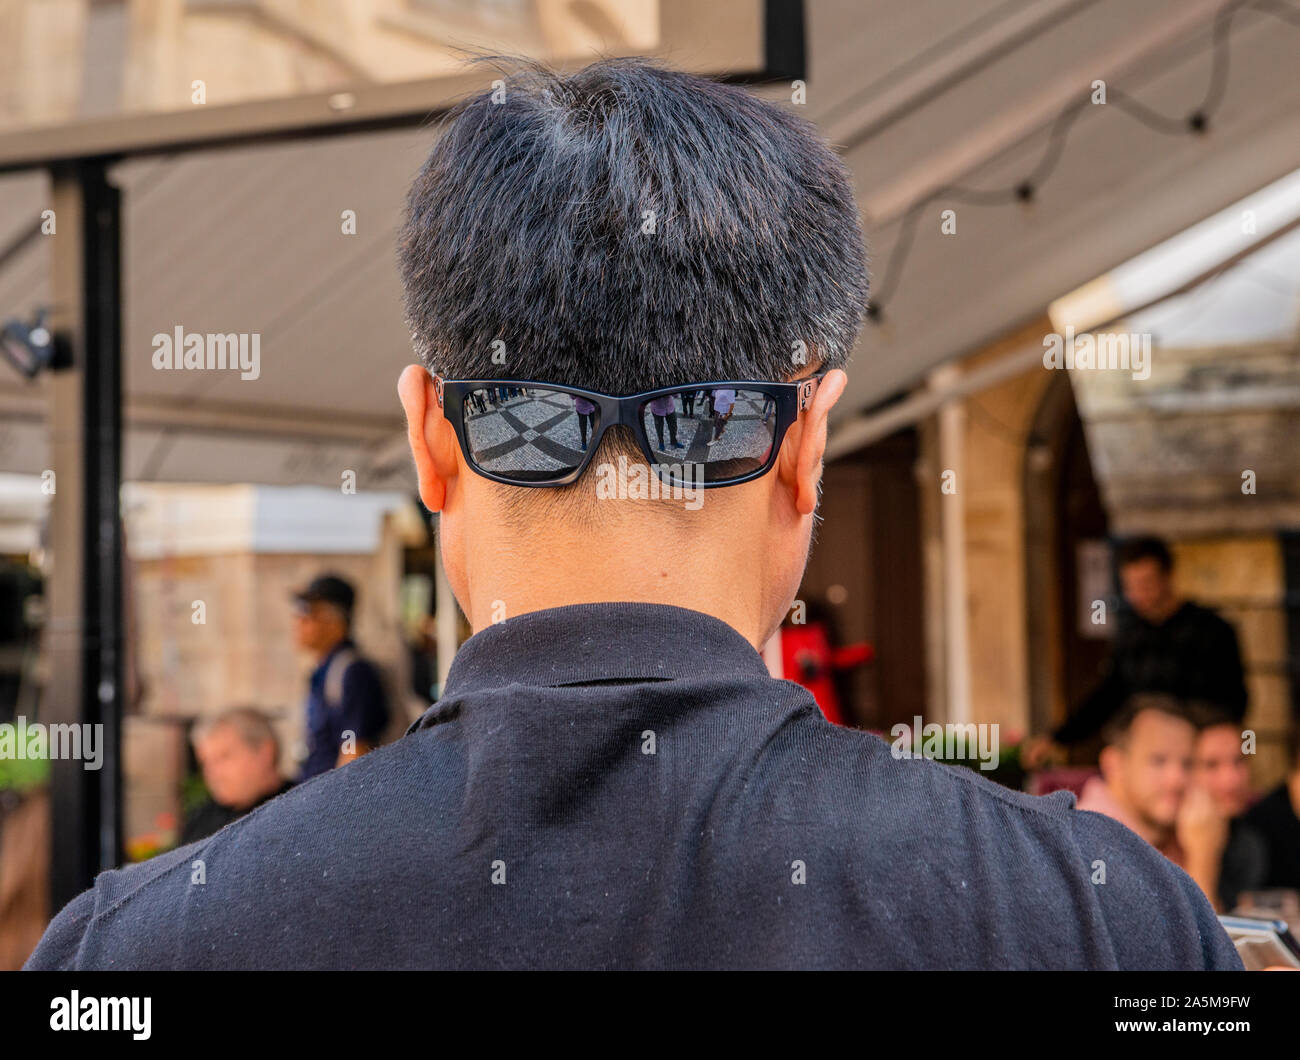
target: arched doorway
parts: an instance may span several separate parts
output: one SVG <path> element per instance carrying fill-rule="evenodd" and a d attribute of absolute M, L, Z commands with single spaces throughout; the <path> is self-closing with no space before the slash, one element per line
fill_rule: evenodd
<path fill-rule="evenodd" d="M 1056 372 L 1047 387 L 1035 413 L 1024 461 L 1026 597 L 1030 722 L 1036 732 L 1048 732 L 1061 722 L 1097 681 L 1109 653 L 1108 626 L 1092 626 L 1087 614 L 1101 578 L 1106 598 L 1112 595 L 1104 549 L 1110 526 L 1093 471 L 1083 427 L 1067 372 Z"/>

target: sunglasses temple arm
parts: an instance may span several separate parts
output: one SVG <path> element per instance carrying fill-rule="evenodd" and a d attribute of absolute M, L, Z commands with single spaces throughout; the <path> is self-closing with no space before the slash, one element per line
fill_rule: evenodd
<path fill-rule="evenodd" d="M 799 388 L 797 392 L 797 412 L 802 412 L 810 407 L 817 389 L 821 381 L 822 376 L 817 376 L 810 379 L 802 381 L 798 384 Z"/>

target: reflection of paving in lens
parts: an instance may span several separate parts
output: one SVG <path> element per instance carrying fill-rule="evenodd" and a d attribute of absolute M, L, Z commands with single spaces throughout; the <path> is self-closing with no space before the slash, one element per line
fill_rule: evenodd
<path fill-rule="evenodd" d="M 488 410 L 479 414 L 468 400 L 466 429 L 476 464 L 499 475 L 523 472 L 550 473 L 576 467 L 584 457 L 579 421 L 571 396 L 551 391 L 530 389 L 527 396 L 517 395 L 495 406 L 483 396 Z M 706 463 L 708 480 L 746 474 L 762 465 L 768 453 L 775 424 L 775 409 L 764 395 L 745 391 L 737 393 L 734 409 L 718 441 L 708 446 L 715 430 L 703 391 L 697 394 L 691 416 L 684 415 L 682 397 L 676 396 L 677 437 L 683 448 L 673 449 L 668 424 L 664 421 L 664 447 L 659 446 L 655 418 L 647 410 L 645 428 L 654 451 L 664 455 L 663 464 Z M 589 423 L 588 444 L 592 434 Z"/>
<path fill-rule="evenodd" d="M 644 413 L 646 431 L 655 452 L 665 455 L 664 463 L 707 463 L 707 480 L 746 474 L 765 463 L 771 443 L 776 420 L 775 407 L 766 396 L 755 392 L 742 391 L 737 393 L 732 416 L 726 421 L 721 438 L 711 446 L 707 444 L 714 434 L 713 420 L 708 417 L 708 401 L 701 391 L 696 398 L 691 416 L 685 416 L 681 397 L 677 396 L 677 436 L 684 449 L 672 449 L 668 423 L 664 421 L 664 445 L 659 445 L 655 418 L 648 410 Z M 765 411 L 769 417 L 767 423 L 762 422 Z"/>
<path fill-rule="evenodd" d="M 576 467 L 583 458 L 579 420 L 570 395 L 530 388 L 527 396 L 518 395 L 495 407 L 488 401 L 486 413 L 477 413 L 467 401 L 470 412 L 466 422 L 466 429 L 475 461 L 483 469 L 500 474 L 524 471 L 547 472 Z"/>

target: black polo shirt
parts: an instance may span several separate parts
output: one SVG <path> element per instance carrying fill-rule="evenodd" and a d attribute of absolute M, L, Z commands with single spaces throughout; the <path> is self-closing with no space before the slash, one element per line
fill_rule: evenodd
<path fill-rule="evenodd" d="M 396 743 L 306 782 L 207 839 L 125 870 L 108 872 L 57 916 L 27 966 L 34 968 L 644 968 L 695 967 L 908 968 L 1241 968 L 1235 951 L 1191 878 L 1126 829 L 1103 816 L 1077 811 L 1069 792 L 1038 799 L 1004 789 L 963 768 L 894 757 L 883 739 L 829 724 L 804 688 L 770 678 L 758 653 L 733 628 L 710 616 L 665 604 L 581 604 L 521 615 L 473 635 L 454 660 L 444 696 Z"/>

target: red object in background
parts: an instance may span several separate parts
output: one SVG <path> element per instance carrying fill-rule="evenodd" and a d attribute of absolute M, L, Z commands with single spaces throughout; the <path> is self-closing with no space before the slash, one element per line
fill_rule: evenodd
<path fill-rule="evenodd" d="M 1028 792 L 1039 797 L 1058 790 L 1069 790 L 1078 798 L 1082 795 L 1083 789 L 1089 780 L 1100 775 L 1099 769 L 1091 767 L 1080 767 L 1058 766 L 1043 769 L 1032 775 Z"/>
<path fill-rule="evenodd" d="M 787 624 L 780 629 L 783 676 L 802 685 L 812 693 L 827 720 L 838 725 L 846 724 L 833 679 L 833 671 L 850 669 L 869 662 L 874 658 L 874 648 L 866 642 L 836 648 L 831 643 L 824 623 L 814 621 L 800 625 Z"/>

